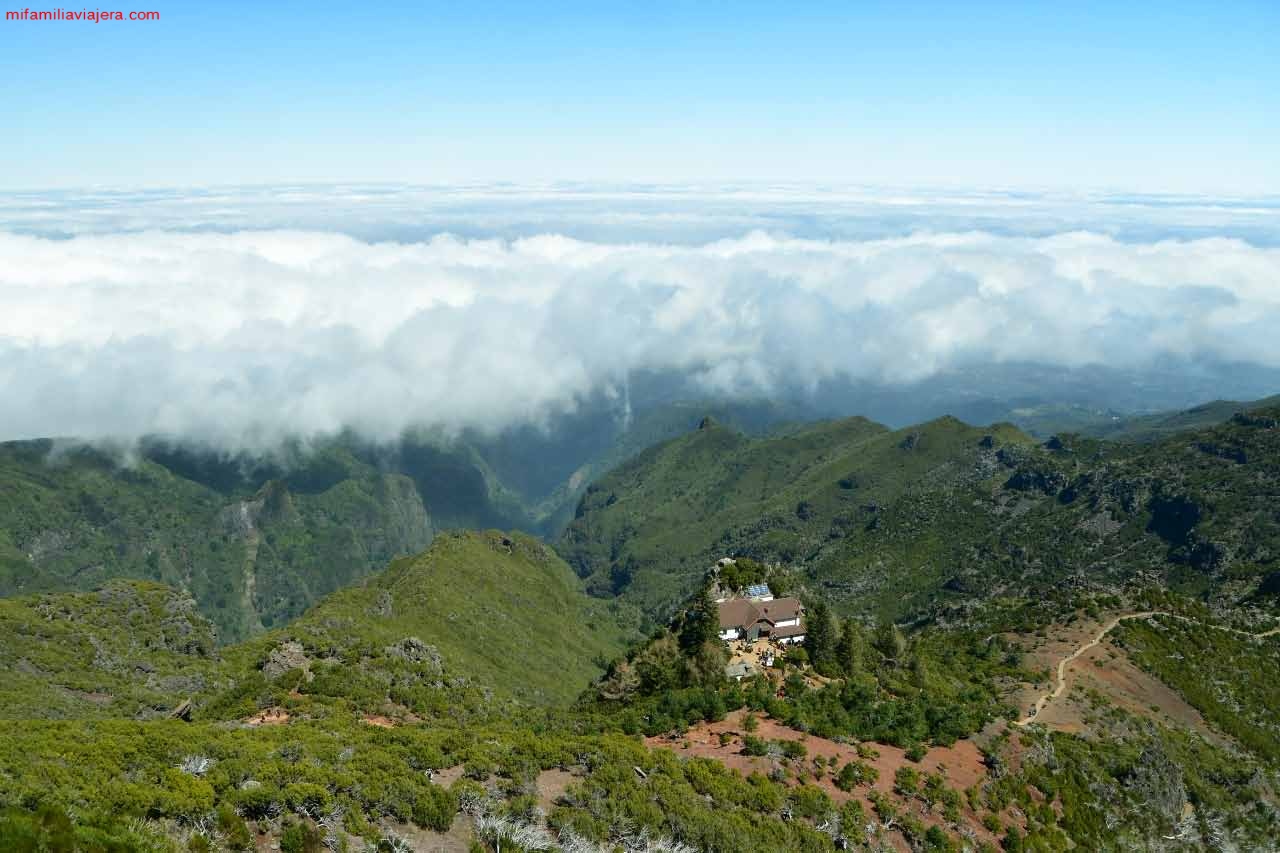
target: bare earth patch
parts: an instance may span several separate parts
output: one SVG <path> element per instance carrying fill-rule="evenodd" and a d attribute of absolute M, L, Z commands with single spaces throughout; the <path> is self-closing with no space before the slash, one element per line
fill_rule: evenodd
<path fill-rule="evenodd" d="M 539 805 L 544 812 L 550 812 L 555 805 L 557 800 L 565 793 L 567 789 L 578 777 L 572 772 L 560 769 L 552 769 L 541 772 L 537 778 L 536 783 Z"/>
<path fill-rule="evenodd" d="M 464 776 L 465 766 L 460 764 L 453 767 L 432 771 L 431 776 L 431 781 L 435 784 L 447 788 L 451 786 Z"/>
<path fill-rule="evenodd" d="M 289 713 L 282 708 L 277 707 L 264 710 L 246 719 L 242 720 L 242 724 L 252 727 L 287 724 L 291 717 Z"/>
<path fill-rule="evenodd" d="M 1092 712 L 1086 692 L 1095 691 L 1112 704 L 1138 716 L 1163 720 L 1197 731 L 1215 743 L 1224 744 L 1222 736 L 1211 729 L 1201 715 L 1174 690 L 1134 665 L 1123 650 L 1111 642 L 1109 634 L 1100 638 L 1098 634 L 1127 614 L 1111 614 L 1095 619 L 1080 619 L 1069 624 L 1050 626 L 1043 637 L 1010 636 L 1027 649 L 1028 665 L 1051 672 L 1049 683 L 1021 686 L 1014 699 L 1020 710 L 1028 714 L 1022 721 L 1041 724 L 1053 730 L 1076 734 L 1087 733 Z M 1055 697 L 1049 693 L 1058 687 L 1056 671 L 1063 660 L 1061 690 Z M 1040 703 L 1038 712 L 1030 714 L 1038 699 Z"/>
<path fill-rule="evenodd" d="M 774 770 L 785 766 L 792 770 L 787 784 L 796 785 L 806 782 L 821 787 L 837 804 L 859 799 L 869 816 L 875 815 L 867 795 L 871 788 L 861 787 L 846 793 L 833 784 L 830 771 L 819 780 L 813 776 L 813 758 L 836 759 L 838 768 L 851 761 L 861 760 L 879 770 L 879 778 L 872 787 L 889 796 L 903 809 L 916 814 L 927 827 L 936 824 L 949 829 L 941 815 L 927 812 L 922 802 L 905 798 L 893 792 L 895 771 L 904 766 L 911 766 L 922 773 L 937 773 L 946 778 L 949 786 L 961 792 L 986 780 L 987 774 L 981 753 L 971 740 L 962 740 L 949 747 L 933 747 L 919 763 L 908 760 L 903 749 L 874 743 L 878 758 L 859 759 L 856 746 L 801 733 L 765 716 L 758 716 L 758 728 L 753 736 L 767 740 L 796 741 L 805 744 L 808 758 L 793 762 L 780 758 L 742 755 L 745 710 L 731 712 L 722 722 L 697 724 L 681 737 L 659 736 L 647 738 L 645 744 L 651 748 L 668 748 L 683 756 L 711 758 L 745 775 L 756 772 L 768 775 Z M 997 844 L 997 839 L 981 824 L 980 817 L 967 807 L 962 809 L 961 824 L 975 838 Z M 909 849 L 899 833 L 892 833 L 893 843 L 901 850 Z M 1006 824 L 1022 822 L 1006 815 L 1001 818 Z M 721 733 L 729 736 L 725 744 L 721 744 Z"/>
<path fill-rule="evenodd" d="M 1066 673 L 1066 689 L 1059 699 L 1047 705 L 1036 721 L 1056 730 L 1078 733 L 1088 730 L 1087 719 L 1091 710 L 1086 691 L 1096 691 L 1113 704 L 1134 715 L 1164 720 L 1197 731 L 1212 741 L 1222 744 L 1225 740 L 1211 728 L 1199 712 L 1170 687 L 1134 665 L 1122 649 L 1109 642 L 1105 642 L 1085 652 L 1068 667 Z"/>
<path fill-rule="evenodd" d="M 468 853 L 474 836 L 471 821 L 460 814 L 447 832 L 441 833 L 417 827 L 410 824 L 400 824 L 384 820 L 383 828 L 405 841 L 415 853 Z"/>

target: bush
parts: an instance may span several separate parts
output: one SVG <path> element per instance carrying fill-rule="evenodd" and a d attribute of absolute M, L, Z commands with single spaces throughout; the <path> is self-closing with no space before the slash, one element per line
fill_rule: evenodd
<path fill-rule="evenodd" d="M 458 809 L 458 799 L 452 792 L 434 784 L 428 784 L 419 795 L 412 809 L 412 818 L 415 824 L 441 832 L 447 832 L 452 825 L 454 817 Z"/>
<path fill-rule="evenodd" d="M 860 785 L 872 785 L 879 779 L 879 770 L 873 766 L 861 761 L 850 761 L 840 771 L 834 781 L 838 788 L 847 792 Z"/>
<path fill-rule="evenodd" d="M 332 799 L 328 790 L 322 786 L 312 783 L 294 783 L 285 787 L 282 792 L 282 797 L 286 805 L 292 810 L 303 813 L 312 814 L 329 811 Z"/>
<path fill-rule="evenodd" d="M 281 853 L 323 853 L 323 840 L 320 831 L 309 823 L 289 823 L 284 828 L 280 841 L 280 847 Z"/>
<path fill-rule="evenodd" d="M 245 818 L 256 820 L 273 817 L 279 813 L 279 794 L 278 789 L 265 785 L 250 789 L 237 791 L 233 797 L 233 801 Z"/>
<path fill-rule="evenodd" d="M 897 769 L 894 778 L 894 790 L 901 795 L 909 797 L 918 794 L 920 785 L 920 774 L 914 767 L 904 766 Z"/>
<path fill-rule="evenodd" d="M 251 849 L 253 844 L 253 839 L 246 822 L 234 809 L 230 804 L 225 802 L 218 806 L 216 814 L 217 825 L 224 838 L 227 848 L 233 851 L 243 851 Z"/>
<path fill-rule="evenodd" d="M 791 740 L 783 740 L 779 742 L 783 755 L 791 759 L 804 759 L 807 755 L 807 748 L 803 742 Z"/>

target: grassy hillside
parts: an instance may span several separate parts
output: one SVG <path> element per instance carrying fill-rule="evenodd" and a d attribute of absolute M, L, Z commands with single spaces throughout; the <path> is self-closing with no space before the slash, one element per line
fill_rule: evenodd
<path fill-rule="evenodd" d="M 846 612 L 902 616 L 933 607 L 1005 595 L 1024 596 L 1069 585 L 1110 586 L 1144 574 L 1194 594 L 1246 595 L 1280 567 L 1280 524 L 1272 497 L 1280 490 L 1280 438 L 1275 411 L 1263 409 L 1209 429 L 1183 432 L 1147 445 L 1118 444 L 1068 436 L 1039 445 L 1012 427 L 975 428 L 948 418 L 893 433 L 858 419 L 809 427 L 781 438 L 751 439 L 713 425 L 652 449 L 591 487 L 557 547 L 597 594 L 619 594 L 658 614 L 671 611 L 719 555 L 736 554 L 797 566 L 804 582 Z"/>
<path fill-rule="evenodd" d="M 626 609 L 585 596 L 578 578 L 549 547 L 523 534 L 453 532 L 439 535 L 425 553 L 395 561 L 389 568 L 360 585 L 334 593 L 289 626 L 224 651 L 245 672 L 260 670 L 274 651 L 289 643 L 297 643 L 315 679 L 298 687 L 304 695 L 334 689 L 336 694 L 356 698 L 356 682 L 372 691 L 359 697 L 370 708 L 387 699 L 386 681 L 376 670 L 393 671 L 405 660 L 435 669 L 435 682 L 444 671 L 505 697 L 536 705 L 564 704 L 576 697 L 623 649 L 633 635 L 621 626 L 618 614 Z"/>
<path fill-rule="evenodd" d="M 536 533 L 560 529 L 589 480 L 660 439 L 681 433 L 697 420 L 694 407 L 662 402 L 622 419 L 611 408 L 587 410 L 547 431 L 526 428 L 493 435 L 414 432 L 386 445 L 370 444 L 351 434 L 286 444 L 267 455 L 233 454 L 149 438 L 127 455 L 53 440 L 0 443 L 0 596 L 93 589 L 114 578 L 157 581 L 192 594 L 202 612 L 217 624 L 222 642 L 233 642 L 285 623 L 327 594 L 373 573 L 396 557 L 421 551 L 437 529 L 511 527 Z M 784 409 L 762 403 L 718 406 L 734 422 L 754 430 L 779 422 Z"/>
<path fill-rule="evenodd" d="M 246 717 L 279 702 L 344 700 L 371 712 L 394 706 L 423 713 L 485 694 L 531 706 L 563 705 L 578 696 L 635 635 L 617 618 L 622 606 L 587 598 L 573 572 L 546 546 L 526 536 L 492 533 L 444 533 L 423 554 L 399 560 L 361 585 L 331 594 L 290 625 L 236 645 L 218 648 L 214 627 L 198 613 L 190 597 L 155 583 L 114 580 L 98 591 L 0 599 L 0 716 L 8 718 L 147 718 L 166 715 L 185 699 L 193 699 L 197 716 Z"/>
<path fill-rule="evenodd" d="M 810 426 L 779 437 L 750 439 L 710 421 L 689 435 L 651 449 L 589 488 L 558 547 L 598 594 L 621 593 L 660 613 L 684 597 L 718 556 L 734 553 L 791 563 L 814 562 L 887 507 L 920 493 L 983 480 L 985 471 L 979 467 L 980 443 L 987 434 L 1003 443 L 1030 444 L 1031 440 L 1009 427 L 980 431 L 949 418 L 911 430 L 893 432 L 861 418 Z"/>

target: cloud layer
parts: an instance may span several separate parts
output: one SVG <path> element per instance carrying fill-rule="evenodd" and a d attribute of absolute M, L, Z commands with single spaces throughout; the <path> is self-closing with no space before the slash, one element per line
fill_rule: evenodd
<path fill-rule="evenodd" d="M 369 242 L 331 232 L 261 230 L 230 233 L 135 232 L 56 239 L 0 232 L 0 438 L 64 435 L 126 439 L 156 432 L 207 440 L 231 448 L 259 448 L 286 436 L 354 428 L 373 438 L 392 438 L 411 424 L 495 428 L 544 418 L 603 388 L 622 388 L 633 371 L 671 369 L 689 373 L 709 389 L 731 393 L 806 387 L 831 376 L 901 383 L 970 364 L 1028 360 L 1068 366 L 1140 367 L 1163 355 L 1280 365 L 1280 251 L 1224 237 L 1134 243 L 1084 231 L 1029 238 L 977 232 L 924 234 L 875 240 L 814 240 L 755 233 L 697 244 L 593 242 L 553 235 L 507 240 L 439 236 L 415 243 Z"/>

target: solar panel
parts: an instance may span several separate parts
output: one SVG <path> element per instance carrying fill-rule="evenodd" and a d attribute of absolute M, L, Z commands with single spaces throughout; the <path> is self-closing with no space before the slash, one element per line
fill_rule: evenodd
<path fill-rule="evenodd" d="M 765 584 L 756 584 L 748 586 L 746 593 L 750 597 L 758 597 L 770 595 L 769 587 Z"/>

